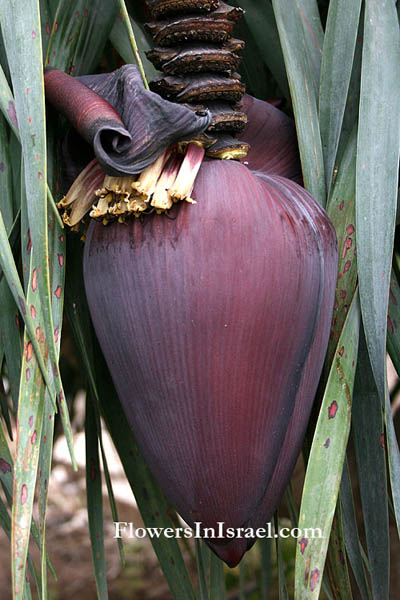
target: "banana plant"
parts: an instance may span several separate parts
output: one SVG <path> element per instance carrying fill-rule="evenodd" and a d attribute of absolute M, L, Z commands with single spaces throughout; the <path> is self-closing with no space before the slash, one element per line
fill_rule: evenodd
<path fill-rule="evenodd" d="M 72 378 L 62 340 L 74 345 L 86 391 L 86 492 L 94 582 L 99 600 L 108 598 L 102 482 L 106 484 L 113 519 L 122 533 L 102 432 L 108 428 L 146 528 L 163 532 L 150 540 L 173 599 L 226 599 L 230 593 L 257 598 L 390 598 L 390 572 L 396 568 L 394 533 L 400 534 L 400 459 L 396 415 L 387 380 L 388 354 L 400 376 L 400 249 L 396 233 L 399 181 L 400 123 L 400 55 L 399 2 L 375 0 L 146 0 L 71 0 L 5 0 L 0 9 L 0 406 L 0 524 L 10 541 L 12 599 L 50 598 L 49 579 L 56 576 L 45 540 L 54 436 L 65 435 L 73 467 L 77 469 L 70 417 Z M 122 539 L 116 539 L 115 550 L 125 562 Z M 39 547 L 39 561 L 31 558 L 31 540 Z M 281 526 L 290 523 L 290 545 Z"/>

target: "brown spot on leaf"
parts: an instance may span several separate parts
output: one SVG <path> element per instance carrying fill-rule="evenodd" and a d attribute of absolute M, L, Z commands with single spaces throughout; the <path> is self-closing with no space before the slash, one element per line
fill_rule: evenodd
<path fill-rule="evenodd" d="M 18 124 L 17 117 L 16 113 L 15 106 L 14 102 L 10 100 L 8 106 L 8 114 L 10 118 L 10 119 L 16 128 L 17 130 L 18 128 Z"/>
<path fill-rule="evenodd" d="M 311 573 L 310 580 L 310 587 L 313 592 L 315 588 L 316 588 L 319 582 L 320 578 L 320 573 L 319 569 L 315 568 Z"/>
<path fill-rule="evenodd" d="M 31 376 L 31 372 L 29 367 L 27 368 L 26 369 L 26 374 L 25 372 L 26 380 L 28 383 L 29 381 Z"/>
<path fill-rule="evenodd" d="M 309 557 L 306 561 L 304 576 L 304 579 L 306 585 L 308 582 L 309 572 L 310 560 Z"/>
<path fill-rule="evenodd" d="M 298 541 L 300 547 L 300 551 L 303 556 L 305 551 L 305 550 L 308 544 L 308 539 L 303 537 L 304 538 L 301 538 L 299 542 Z"/>
<path fill-rule="evenodd" d="M 37 270 L 38 269 L 34 268 L 32 274 L 32 291 L 35 292 L 37 288 Z"/>
<path fill-rule="evenodd" d="M 350 269 L 351 265 L 351 261 L 349 260 L 345 263 L 344 268 L 344 272 L 346 272 Z"/>
<path fill-rule="evenodd" d="M 31 441 L 32 445 L 35 444 L 35 443 L 37 439 L 37 431 L 35 430 L 32 435 L 31 437 Z"/>
<path fill-rule="evenodd" d="M 331 419 L 335 418 L 338 410 L 338 405 L 336 401 L 333 401 L 328 408 L 328 419 Z"/>
<path fill-rule="evenodd" d="M 21 498 L 20 496 L 21 503 L 22 505 L 26 503 L 28 495 L 28 489 L 26 484 L 24 484 L 22 485 L 21 494 Z"/>
<path fill-rule="evenodd" d="M 344 259 L 348 251 L 352 246 L 352 240 L 350 237 L 346 237 L 344 244 L 343 252 L 342 255 L 342 259 Z"/>
<path fill-rule="evenodd" d="M 329 448 L 330 444 L 330 440 L 331 441 L 329 437 L 328 437 L 325 442 L 324 445 L 325 448 Z"/>
<path fill-rule="evenodd" d="M 64 258 L 63 254 L 57 254 L 58 258 L 58 262 L 60 267 L 62 267 L 64 264 Z"/>
<path fill-rule="evenodd" d="M 18 300 L 21 311 L 23 315 L 26 315 L 26 309 L 24 301 L 22 297 L 20 296 L 18 296 Z"/>
<path fill-rule="evenodd" d="M 34 320 L 36 318 L 36 314 L 37 315 L 35 306 L 32 304 L 30 308 L 31 316 Z"/>
<path fill-rule="evenodd" d="M 28 240 L 26 248 L 27 253 L 31 253 L 30 252 L 32 248 L 32 245 L 30 229 L 28 227 L 27 234 Z"/>
<path fill-rule="evenodd" d="M 58 285 L 55 291 L 54 292 L 54 293 L 58 300 L 59 298 L 60 300 L 62 290 L 61 285 Z"/>
<path fill-rule="evenodd" d="M 344 346 L 342 346 L 339 351 L 338 354 L 341 358 L 342 357 L 344 353 Z"/>
<path fill-rule="evenodd" d="M 11 474 L 11 465 L 6 461 L 2 458 L 0 458 L 0 470 L 3 474 L 7 474 L 5 473 L 10 472 Z"/>
<path fill-rule="evenodd" d="M 26 359 L 28 363 L 32 358 L 33 354 L 33 346 L 31 341 L 30 340 L 27 344 L 26 349 Z"/>
<path fill-rule="evenodd" d="M 346 229 L 346 233 L 349 235 L 351 235 L 355 232 L 355 228 L 353 224 L 350 224 Z"/>

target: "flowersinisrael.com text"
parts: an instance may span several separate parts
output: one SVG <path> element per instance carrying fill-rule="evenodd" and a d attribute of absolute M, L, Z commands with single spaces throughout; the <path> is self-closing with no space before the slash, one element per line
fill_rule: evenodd
<path fill-rule="evenodd" d="M 267 523 L 265 528 L 237 528 L 225 527 L 225 522 L 217 522 L 217 528 L 204 528 L 201 522 L 194 522 L 195 528 L 186 527 L 168 528 L 146 527 L 135 527 L 133 522 L 119 522 L 114 522 L 115 532 L 114 538 L 137 538 L 141 539 L 146 537 L 155 538 L 164 537 L 168 539 L 177 538 L 216 539 L 238 539 L 245 538 L 250 539 L 257 538 L 261 539 L 270 538 L 305 538 L 309 539 L 318 538 L 323 538 L 321 528 L 303 528 L 305 529 L 284 527 L 280 528 L 275 532 L 271 523 Z"/>

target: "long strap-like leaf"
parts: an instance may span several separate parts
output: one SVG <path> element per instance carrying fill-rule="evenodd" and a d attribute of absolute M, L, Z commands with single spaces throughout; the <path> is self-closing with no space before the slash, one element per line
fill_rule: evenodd
<path fill-rule="evenodd" d="M 329 5 L 329 10 L 323 48 L 321 72 L 321 78 L 319 102 L 319 112 L 321 135 L 325 167 L 326 182 L 328 193 L 330 188 L 341 131 L 352 70 L 361 6 L 361 0 L 332 0 Z"/>
<path fill-rule="evenodd" d="M 400 114 L 397 94 L 393 91 L 400 89 L 400 41 L 399 26 L 394 2 L 379 0 L 366 0 L 365 6 L 364 39 L 362 62 L 360 107 L 357 152 L 356 214 L 357 226 L 357 254 L 361 307 L 368 349 L 379 395 L 383 401 L 385 394 L 386 335 L 390 275 L 397 201 L 400 136 Z"/>
<path fill-rule="evenodd" d="M 13 257 L 11 249 L 9 245 L 7 233 L 3 221 L 1 211 L 0 213 L 0 262 L 11 292 L 19 309 L 26 326 L 30 342 L 35 352 L 43 377 L 50 390 L 52 390 L 52 386 L 49 378 L 41 349 L 38 342 L 32 316 L 32 310 L 29 306 L 24 294 Z M 55 397 L 54 392 L 52 396 L 55 405 Z"/>
<path fill-rule="evenodd" d="M 40 306 L 43 316 L 43 328 L 51 366 L 52 380 L 51 394 L 59 399 L 64 398 L 58 363 L 58 356 L 54 339 L 54 327 L 51 306 L 52 293 L 60 297 L 62 290 L 58 287 L 51 289 L 50 278 L 47 206 L 47 165 L 45 131 L 45 113 L 43 71 L 39 4 L 33 0 L 23 3 L 12 0 L 1 6 L 1 23 L 13 84 L 15 101 L 14 112 L 11 119 L 19 132 L 24 158 L 26 195 L 30 234 L 32 242 L 33 272 L 37 273 L 32 281 L 36 295 L 32 300 L 37 312 L 39 308 L 37 304 L 40 298 Z M 66 433 L 72 460 L 75 466 L 70 431 L 67 421 L 64 422 Z"/>
<path fill-rule="evenodd" d="M 323 156 L 318 116 L 316 92 L 314 82 L 315 80 L 311 64 L 311 60 L 306 42 L 301 16 L 296 3 L 291 0 L 273 0 L 273 6 L 281 42 L 288 78 L 296 124 L 305 188 L 324 206 L 326 202 L 325 180 Z"/>
<path fill-rule="evenodd" d="M 397 203 L 400 138 L 400 113 L 398 105 L 398 95 L 393 91 L 400 89 L 400 32 L 395 3 L 382 0 L 365 0 L 364 42 L 362 58 L 361 89 L 357 154 L 357 197 L 356 201 L 360 300 L 367 346 L 379 396 L 385 409 L 385 417 L 391 481 L 394 505 L 398 528 L 400 531 L 400 456 L 393 425 L 386 379 L 386 344 L 389 289 Z"/>
<path fill-rule="evenodd" d="M 382 600 L 389 598 L 389 525 L 385 446 L 383 433 L 384 429 L 383 411 L 370 365 L 364 335 L 361 335 L 353 405 L 353 422 L 354 442 L 359 478 L 370 571 L 373 597 Z"/>
<path fill-rule="evenodd" d="M 367 577 L 365 564 L 366 560 L 365 553 L 361 545 L 358 533 L 357 524 L 352 491 L 349 470 L 347 461 L 345 459 L 342 477 L 340 492 L 340 497 L 342 509 L 343 528 L 346 550 L 362 599 L 367 600 L 371 599 L 371 594 Z"/>
<path fill-rule="evenodd" d="M 297 544 L 295 584 L 295 600 L 302 600 L 310 597 L 312 592 L 317 598 L 321 586 L 332 521 L 334 515 L 341 478 L 351 419 L 351 405 L 358 351 L 358 343 L 360 323 L 360 314 L 358 297 L 356 293 L 347 316 L 334 359 L 322 403 L 310 454 L 304 487 L 299 520 L 303 531 L 308 528 L 321 528 L 322 537 L 304 537 L 303 544 Z"/>

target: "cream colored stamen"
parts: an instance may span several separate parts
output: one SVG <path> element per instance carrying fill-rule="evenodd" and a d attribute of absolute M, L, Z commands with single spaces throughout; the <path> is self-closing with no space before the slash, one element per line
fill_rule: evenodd
<path fill-rule="evenodd" d="M 132 184 L 132 188 L 147 201 L 149 201 L 155 190 L 157 182 L 160 176 L 164 166 L 167 162 L 170 151 L 167 150 L 151 165 L 142 172 L 136 182 Z"/>
<path fill-rule="evenodd" d="M 174 201 L 180 201 L 185 200 L 189 202 L 194 203 L 190 196 L 194 187 L 194 183 L 203 160 L 205 152 L 204 148 L 192 142 L 188 147 L 185 157 L 182 163 L 177 177 L 174 183 L 170 189 L 170 194 Z"/>
<path fill-rule="evenodd" d="M 179 172 L 181 164 L 181 157 L 177 154 L 173 154 L 168 160 L 156 185 L 150 204 L 158 210 L 167 210 L 172 207 L 173 201 L 169 190 L 173 185 Z"/>

